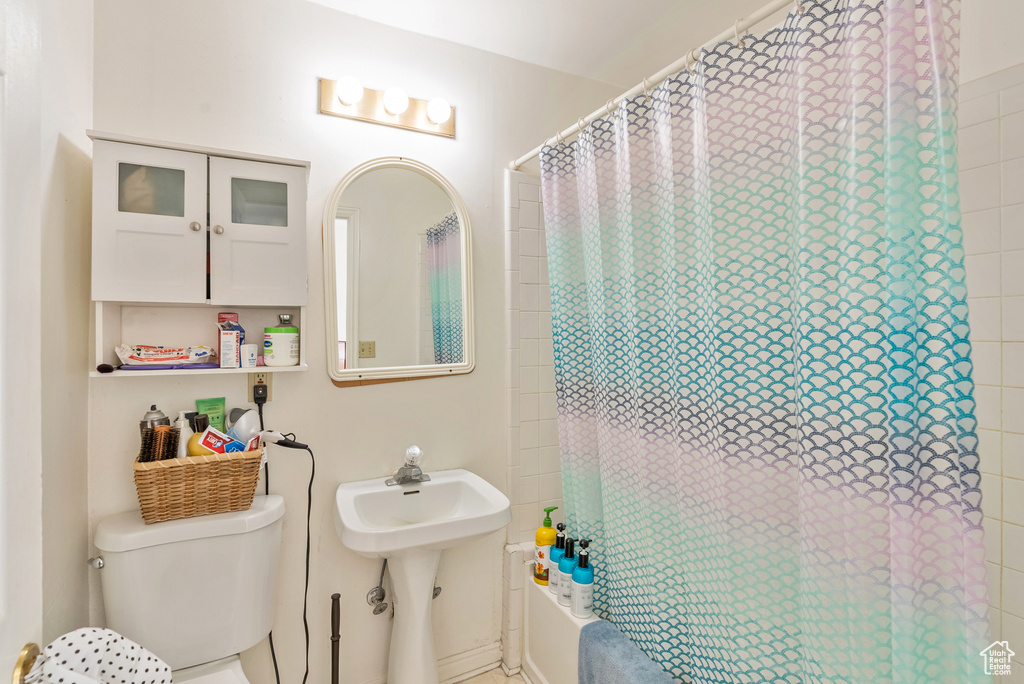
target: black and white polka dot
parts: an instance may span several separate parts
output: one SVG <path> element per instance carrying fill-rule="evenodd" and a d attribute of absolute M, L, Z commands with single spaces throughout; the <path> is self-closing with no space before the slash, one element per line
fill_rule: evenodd
<path fill-rule="evenodd" d="M 110 630 L 93 628 L 85 628 L 64 635 L 45 647 L 25 680 L 31 684 L 172 684 L 172 670 L 160 659 L 141 646 Z"/>

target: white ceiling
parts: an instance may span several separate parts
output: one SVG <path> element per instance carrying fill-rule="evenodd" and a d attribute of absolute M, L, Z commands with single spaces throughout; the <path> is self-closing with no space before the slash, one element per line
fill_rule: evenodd
<path fill-rule="evenodd" d="M 321 5 L 390 26 L 482 49 L 512 58 L 629 88 L 723 31 L 737 19 L 762 7 L 767 0 L 560 0 L 518 0 L 511 2 L 496 0 L 310 0 Z"/>

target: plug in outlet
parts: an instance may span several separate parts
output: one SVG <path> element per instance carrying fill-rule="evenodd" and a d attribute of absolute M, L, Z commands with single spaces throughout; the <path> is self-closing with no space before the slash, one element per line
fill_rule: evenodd
<path fill-rule="evenodd" d="M 250 402 L 255 403 L 254 389 L 256 385 L 261 384 L 266 386 L 267 390 L 267 401 L 273 400 L 273 383 L 272 381 L 273 375 L 267 372 L 256 372 L 254 373 L 248 373 L 249 383 L 249 387 L 248 398 Z"/>

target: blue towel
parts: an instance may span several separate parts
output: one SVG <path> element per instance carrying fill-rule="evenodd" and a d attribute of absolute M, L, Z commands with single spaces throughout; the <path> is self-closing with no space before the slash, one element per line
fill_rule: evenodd
<path fill-rule="evenodd" d="M 580 635 L 578 661 L 578 684 L 673 684 L 673 680 L 626 636 L 611 623 L 605 620 L 598 620 L 585 625 L 582 629 Z"/>

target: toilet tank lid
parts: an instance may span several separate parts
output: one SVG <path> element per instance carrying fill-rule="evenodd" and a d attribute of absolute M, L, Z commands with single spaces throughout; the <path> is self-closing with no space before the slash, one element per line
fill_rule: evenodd
<path fill-rule="evenodd" d="M 175 520 L 145 525 L 138 510 L 128 512 L 104 518 L 97 527 L 94 542 L 99 550 L 109 552 L 122 552 L 170 543 L 250 532 L 272 524 L 283 516 L 285 508 L 281 495 L 254 496 L 253 505 L 247 510 Z"/>

